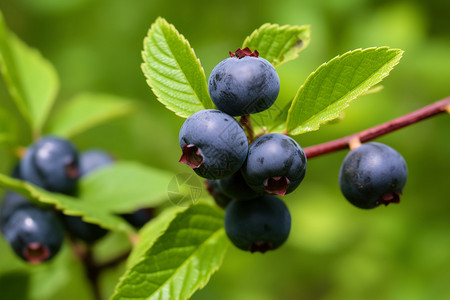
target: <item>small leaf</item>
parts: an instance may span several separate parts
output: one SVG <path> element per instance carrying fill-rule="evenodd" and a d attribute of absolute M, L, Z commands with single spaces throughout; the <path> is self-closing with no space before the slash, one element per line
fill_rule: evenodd
<path fill-rule="evenodd" d="M 123 219 L 113 214 L 105 207 L 87 199 L 76 198 L 65 195 L 64 194 L 52 193 L 35 186 L 30 183 L 11 178 L 3 174 L 0 174 L 0 187 L 20 193 L 31 201 L 36 204 L 46 204 L 54 206 L 57 209 L 63 211 L 64 214 L 76 216 L 82 216 L 84 221 L 97 224 L 106 229 L 128 233 L 134 232 L 134 229 Z"/>
<path fill-rule="evenodd" d="M 145 253 L 134 266 L 128 269 L 120 281 L 111 300 L 126 299 L 142 300 L 147 299 L 188 299 L 196 290 L 205 286 L 211 276 L 220 266 L 229 243 L 223 227 L 223 212 L 210 205 L 198 204 L 190 207 L 176 216 L 172 221 L 167 229 Z"/>
<path fill-rule="evenodd" d="M 1 13 L 0 14 L 0 61 L 1 71 L 4 77 L 11 95 L 23 116 L 28 120 L 32 128 L 36 132 L 40 132 L 41 129 L 55 100 L 59 87 L 59 80 L 55 69 L 48 61 L 44 59 L 38 51 L 28 46 L 8 30 Z"/>
<path fill-rule="evenodd" d="M 310 43 L 310 25 L 300 26 L 294 26 L 286 25 L 282 26 L 275 24 L 266 23 L 256 30 L 248 37 L 245 40 L 242 47 L 248 47 L 252 50 L 257 50 L 261 56 L 270 62 L 276 67 L 286 62 L 297 58 L 299 53 L 305 49 Z"/>
<path fill-rule="evenodd" d="M 181 117 L 188 117 L 194 113 L 201 110 L 214 107 L 208 93 L 205 74 L 203 69 L 193 50 L 183 35 L 179 34 L 175 27 L 162 18 L 158 18 L 152 25 L 144 42 L 143 60 L 142 69 L 147 79 L 147 82 L 152 89 L 158 100 L 171 110 Z"/>
<path fill-rule="evenodd" d="M 19 121 L 7 110 L 0 106 L 0 144 L 17 144 L 19 135 Z"/>
<path fill-rule="evenodd" d="M 319 129 L 320 125 L 338 117 L 345 108 L 356 98 L 365 93 L 373 86 L 378 83 L 385 77 L 389 75 L 389 73 L 402 57 L 403 51 L 398 49 L 390 49 L 387 47 L 380 47 L 378 48 L 358 49 L 337 57 L 322 65 L 308 77 L 304 84 L 298 91 L 289 110 L 287 118 L 287 133 L 295 135 Z"/>
<path fill-rule="evenodd" d="M 109 166 L 104 167 L 89 174 L 81 178 L 79 185 L 79 194 L 81 198 L 85 198 L 94 203 L 116 213 L 124 213 L 131 212 L 142 207 L 154 207 L 168 200 L 168 185 L 173 176 L 171 173 L 161 170 L 149 167 L 135 162 L 119 161 Z"/>
<path fill-rule="evenodd" d="M 83 94 L 77 96 L 61 108 L 50 121 L 48 132 L 54 134 L 68 138 L 81 133 L 93 127 L 112 119 L 124 116 L 131 113 L 136 110 L 136 102 L 130 100 L 115 96 L 103 94 Z"/>

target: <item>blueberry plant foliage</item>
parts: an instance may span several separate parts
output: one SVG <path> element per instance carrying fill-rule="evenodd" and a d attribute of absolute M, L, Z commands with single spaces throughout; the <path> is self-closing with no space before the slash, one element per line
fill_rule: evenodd
<path fill-rule="evenodd" d="M 185 299 L 207 284 L 212 274 L 219 269 L 230 243 L 224 230 L 224 212 L 208 198 L 186 208 L 169 206 L 138 231 L 117 215 L 121 213 L 129 213 L 141 206 L 157 207 L 167 202 L 167 187 L 174 174 L 132 161 L 119 161 L 80 179 L 77 197 L 50 192 L 30 183 L 0 173 L 0 187 L 17 192 L 38 206 L 51 207 L 66 215 L 81 216 L 83 220 L 109 230 L 124 233 L 133 241 L 131 252 L 126 259 L 126 269 L 116 286 L 111 299 Z M 36 139 L 45 134 L 54 134 L 68 139 L 104 122 L 133 112 L 137 107 L 136 101 L 106 94 L 80 94 L 61 106 L 54 114 L 49 114 L 57 98 L 59 83 L 57 74 L 51 63 L 9 31 L 0 14 L 0 68 L 11 97 L 21 116 L 27 122 L 31 137 Z M 335 119 L 358 97 L 367 93 L 389 73 L 402 57 L 403 50 L 385 47 L 352 50 L 334 58 L 314 70 L 291 99 L 282 105 L 274 105 L 266 111 L 252 115 L 253 126 L 245 128 L 248 135 L 263 133 L 280 133 L 293 136 L 316 130 L 323 124 Z M 142 71 L 157 100 L 180 117 L 186 118 L 202 110 L 215 108 L 209 95 L 206 75 L 188 40 L 163 18 L 158 18 L 152 25 L 144 42 Z M 223 60 L 228 51 L 240 47 L 254 49 L 275 68 L 296 58 L 310 44 L 310 26 L 299 26 L 264 24 L 248 36 L 241 45 L 230 45 L 230 49 L 225 49 Z M 20 145 L 8 118 L 8 110 L 0 106 L 0 141 L 14 150 L 27 145 Z"/>

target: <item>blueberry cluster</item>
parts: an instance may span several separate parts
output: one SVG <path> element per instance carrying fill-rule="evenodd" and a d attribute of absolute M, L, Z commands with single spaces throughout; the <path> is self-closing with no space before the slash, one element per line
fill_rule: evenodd
<path fill-rule="evenodd" d="M 341 166 L 339 176 L 339 186 L 345 198 L 351 203 L 357 207 L 365 209 L 370 209 L 378 206 L 382 204 L 387 205 L 390 203 L 398 203 L 407 178 L 407 167 L 404 158 L 394 149 L 384 144 L 376 142 L 372 142 L 364 144 L 349 152 L 345 158 Z"/>
<path fill-rule="evenodd" d="M 234 117 L 247 115 L 263 111 L 272 106 L 278 96 L 280 85 L 279 78 L 273 66 L 266 60 L 260 57 L 258 52 L 246 48 L 239 49 L 217 65 L 210 74 L 208 88 L 212 101 L 218 109 L 209 109 L 196 112 L 185 121 L 180 130 L 179 141 L 182 152 L 180 162 L 187 164 L 200 176 L 206 179 L 207 189 L 220 207 L 226 208 L 225 221 L 225 229 L 229 238 L 238 248 L 253 252 L 263 252 L 277 248 L 286 240 L 290 232 L 291 216 L 284 202 L 273 195 L 283 196 L 295 190 L 304 178 L 306 169 L 306 157 L 302 149 L 295 140 L 285 135 L 275 133 L 262 135 L 255 140 L 249 140 L 244 129 Z"/>
<path fill-rule="evenodd" d="M 29 263 L 37 264 L 50 259 L 56 255 L 60 249 L 64 240 L 65 230 L 73 237 L 83 241 L 88 244 L 93 243 L 105 235 L 107 231 L 97 225 L 85 222 L 79 217 L 60 214 L 56 211 L 47 207 L 40 207 L 32 203 L 21 195 L 8 190 L 0 206 L 0 227 L 3 235 L 17 255 Z M 80 178 L 99 168 L 110 164 L 114 161 L 109 154 L 101 150 L 89 150 L 79 154 L 77 150 L 70 141 L 54 136 L 45 136 L 27 148 L 26 152 L 14 170 L 12 176 L 18 179 L 30 182 L 49 191 L 75 196 L 77 195 L 77 183 Z M 137 211 L 136 213 L 123 216 L 137 227 L 142 226 L 142 221 L 149 221 L 143 217 L 143 211 Z"/>

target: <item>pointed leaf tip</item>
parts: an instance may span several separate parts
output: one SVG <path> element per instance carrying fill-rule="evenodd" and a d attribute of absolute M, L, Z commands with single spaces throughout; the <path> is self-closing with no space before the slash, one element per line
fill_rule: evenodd
<path fill-rule="evenodd" d="M 402 56 L 403 51 L 399 49 L 391 49 L 387 47 L 375 47 L 364 49 L 357 49 L 336 57 L 321 66 L 309 76 L 305 82 L 298 91 L 289 109 L 286 123 L 288 134 L 295 135 L 319 129 L 320 125 L 339 117 L 343 110 L 348 107 L 353 100 L 364 94 L 373 86 L 377 84 L 384 78 L 389 75 L 390 71 L 397 65 Z"/>

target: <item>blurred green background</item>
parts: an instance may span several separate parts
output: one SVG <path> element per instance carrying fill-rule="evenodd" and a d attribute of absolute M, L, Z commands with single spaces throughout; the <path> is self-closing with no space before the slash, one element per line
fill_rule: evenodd
<path fill-rule="evenodd" d="M 82 92 L 99 92 L 113 94 L 137 100 L 142 108 L 133 115 L 110 122 L 74 138 L 74 143 L 82 150 L 95 146 L 110 151 L 120 159 L 135 160 L 176 173 L 189 171 L 179 163 L 178 131 L 183 121 L 156 101 L 140 69 L 143 40 L 152 22 L 162 15 L 188 39 L 201 61 L 207 76 L 215 65 L 227 56 L 228 51 L 240 47 L 245 37 L 265 22 L 296 25 L 311 24 L 311 45 L 296 60 L 278 68 L 281 84 L 280 99 L 290 99 L 308 75 L 323 62 L 350 50 L 375 46 L 388 46 L 406 50 L 400 63 L 383 82 L 384 89 L 378 93 L 361 97 L 346 111 L 344 119 L 336 124 L 323 126 L 320 131 L 296 137 L 303 147 L 322 142 L 364 129 L 404 114 L 450 95 L 450 2 L 441 0 L 415 1 L 338 0 L 298 1 L 200 1 L 40 0 L 1 0 L 0 8 L 10 29 L 28 44 L 40 50 L 44 56 L 54 64 L 60 76 L 61 86 L 57 105 Z M 408 163 L 409 175 L 401 204 L 364 211 L 353 207 L 341 196 L 337 181 L 339 165 L 347 152 L 343 151 L 309 160 L 306 178 L 298 190 L 285 199 L 292 214 L 292 228 L 290 237 L 284 246 L 272 253 L 250 255 L 231 246 L 222 267 L 205 288 L 194 295 L 193 299 L 261 299 L 449 299 L 450 265 L 450 117 L 444 114 L 376 140 L 388 144 L 402 153 Z M 30 286 L 29 299 L 90 299 L 90 290 L 82 276 L 82 268 L 67 248 L 53 263 L 31 269 L 17 259 L 4 241 L 0 238 L 0 299 L 25 299 L 25 285 Z M 105 295 L 109 295 L 123 269 L 122 265 L 104 275 L 101 282 Z M 19 114 L 12 118 L 11 125 L 21 134 L 23 146 L 31 140 L 24 128 Z M 3 81 L 0 81 L 0 100 L 3 106 L 12 106 Z M 4 158 L 0 163 L 3 172 L 8 172 L 13 163 L 3 148 Z M 112 237 L 103 247 L 116 243 Z"/>

